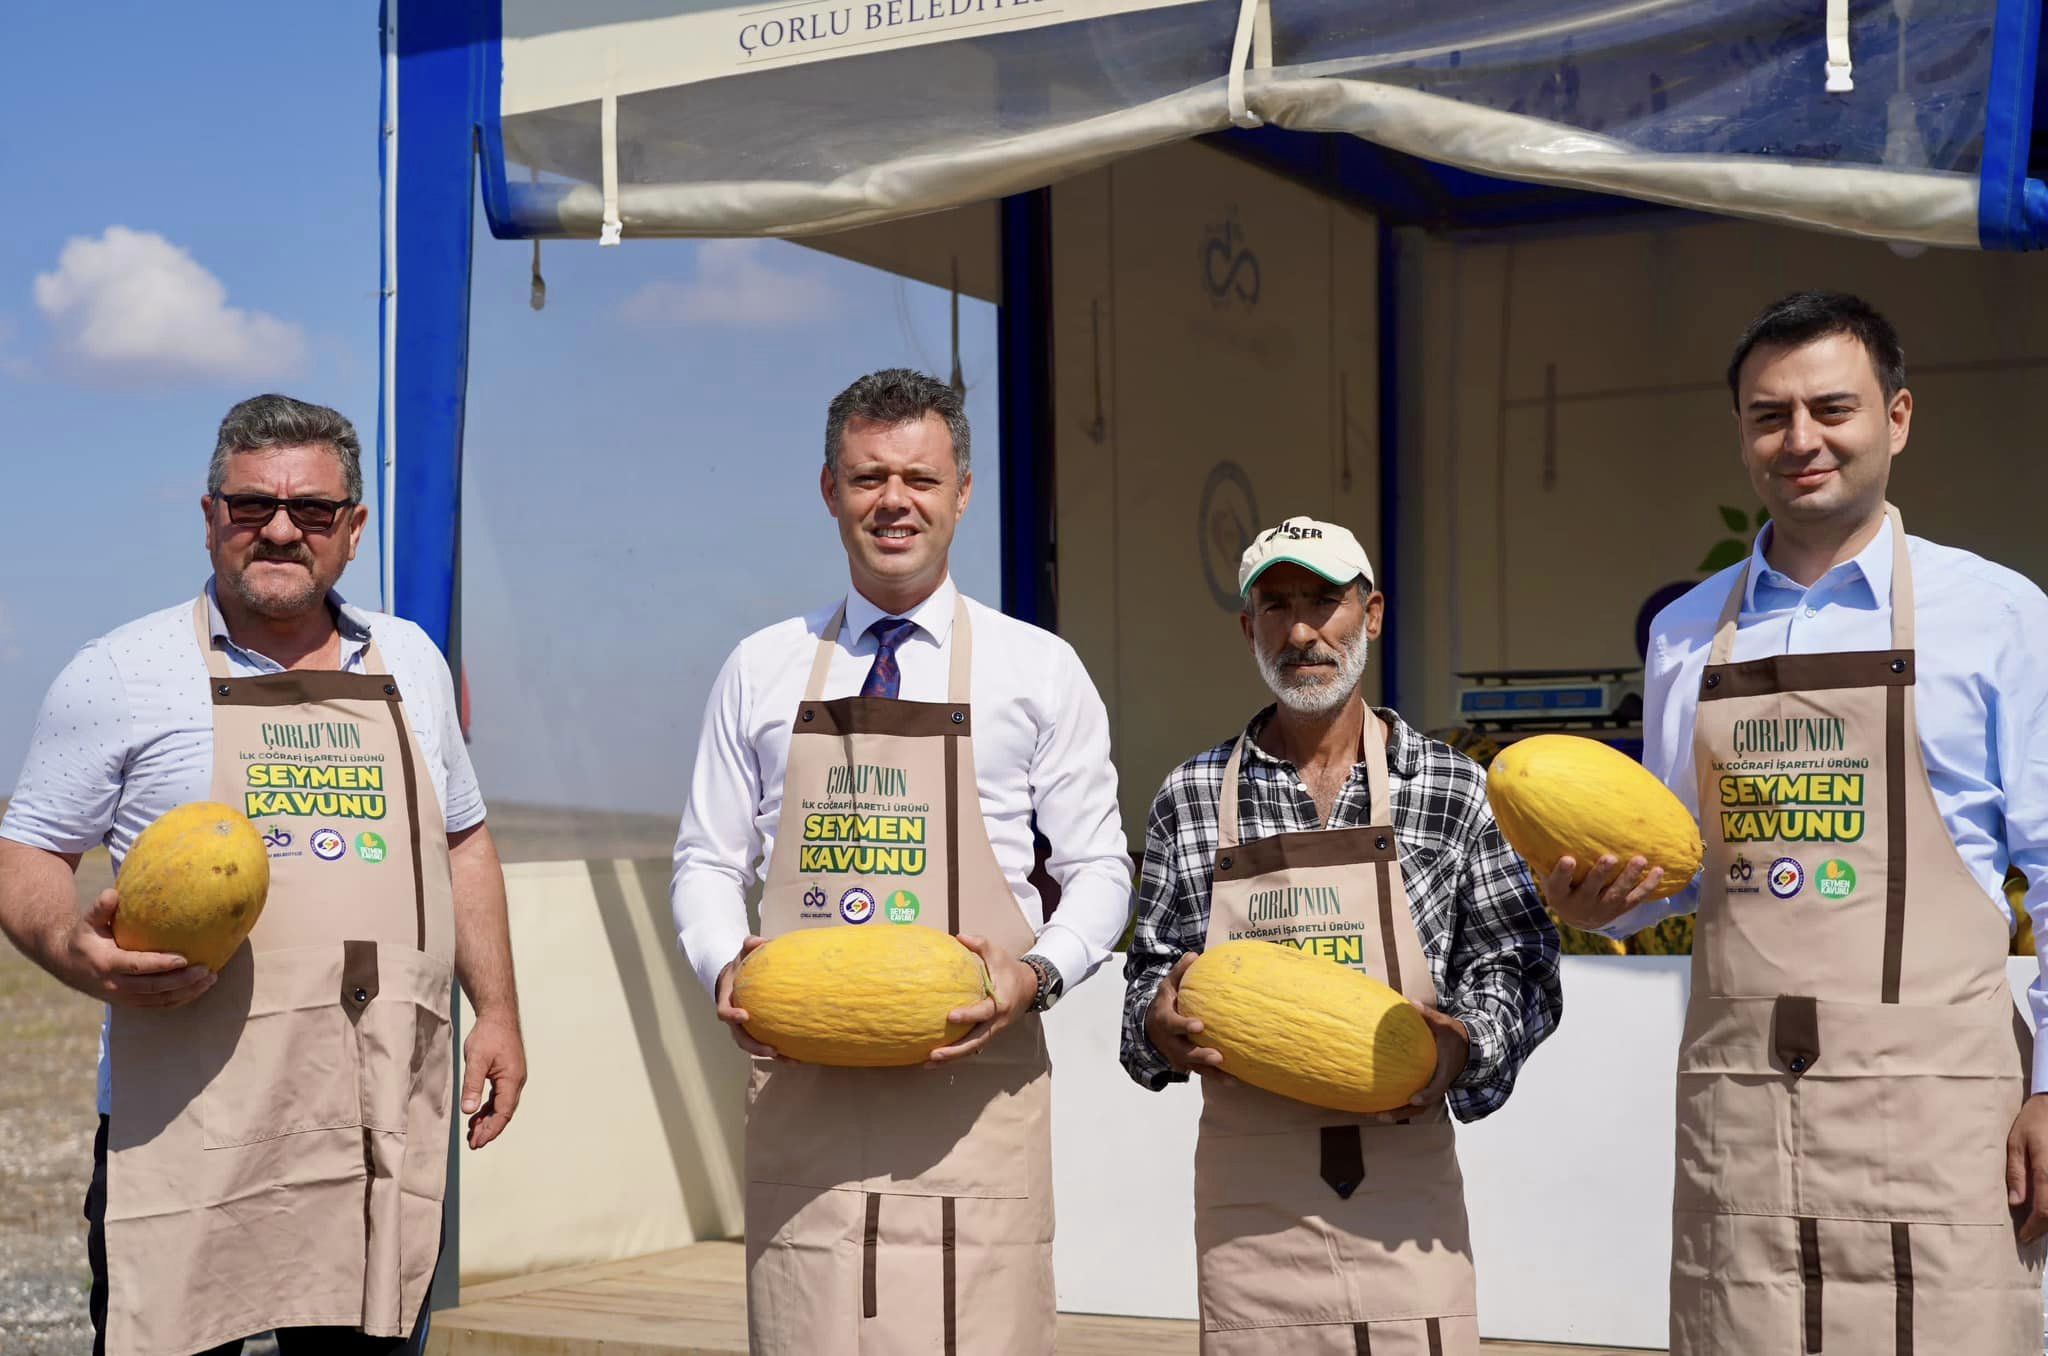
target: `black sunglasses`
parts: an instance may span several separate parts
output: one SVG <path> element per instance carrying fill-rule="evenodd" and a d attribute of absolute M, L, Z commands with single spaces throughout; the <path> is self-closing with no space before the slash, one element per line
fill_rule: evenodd
<path fill-rule="evenodd" d="M 266 527 L 282 507 L 296 527 L 305 532 L 323 532 L 331 529 L 343 511 L 354 506 L 355 500 L 332 500 L 317 498 L 281 498 L 259 494 L 221 494 L 214 497 L 226 507 L 229 521 L 238 527 Z"/>

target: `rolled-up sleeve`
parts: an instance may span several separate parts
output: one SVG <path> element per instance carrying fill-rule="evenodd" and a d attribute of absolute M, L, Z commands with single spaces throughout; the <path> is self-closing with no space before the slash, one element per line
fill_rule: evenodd
<path fill-rule="evenodd" d="M 1145 1031 L 1145 1019 L 1161 983 L 1184 953 L 1201 950 L 1207 915 L 1178 861 L 1176 804 L 1170 786 L 1161 790 L 1148 813 L 1144 854 L 1139 877 L 1135 926 L 1124 972 L 1127 985 L 1120 1052 L 1121 1061 L 1133 1080 L 1153 1091 L 1189 1076 L 1173 1069 L 1154 1047 Z"/>
<path fill-rule="evenodd" d="M 131 721 L 124 686 L 112 657 L 102 643 L 93 642 L 73 657 L 49 688 L 33 730 L 25 762 L 0 828 L 0 837 L 53 853 L 80 854 L 102 844 L 112 824 L 121 797 Z"/>
<path fill-rule="evenodd" d="M 1556 1028 L 1562 1013 L 1558 939 L 1525 864 L 1505 843 L 1483 799 L 1458 880 L 1457 923 L 1448 959 L 1443 1011 L 1464 1023 L 1470 1040 L 1468 1062 L 1449 1093 L 1450 1108 L 1463 1122 L 1480 1119 L 1505 1103 L 1528 1056 Z"/>
<path fill-rule="evenodd" d="M 762 848 L 755 817 L 763 786 L 755 752 L 745 737 L 746 701 L 741 650 L 735 650 L 717 676 L 708 698 L 688 796 L 675 849 L 671 894 L 672 917 L 683 952 L 707 992 L 715 993 L 719 973 L 738 952 L 750 931 L 744 897 Z"/>
<path fill-rule="evenodd" d="M 1052 717 L 1038 737 L 1030 772 L 1033 813 L 1051 848 L 1046 868 L 1061 889 L 1057 912 L 1041 929 L 1032 949 L 1057 968 L 1069 992 L 1111 956 L 1130 919 L 1131 870 L 1118 802 L 1118 779 L 1112 758 L 1107 711 L 1077 654 L 1062 642 L 1052 671 Z"/>

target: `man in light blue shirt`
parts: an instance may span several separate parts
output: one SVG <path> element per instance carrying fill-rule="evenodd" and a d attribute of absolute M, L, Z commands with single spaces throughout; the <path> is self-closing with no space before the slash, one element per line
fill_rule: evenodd
<path fill-rule="evenodd" d="M 1771 518 L 1749 558 L 1703 582 L 1655 618 L 1647 658 L 1644 761 L 1702 820 L 1708 865 L 1679 895 L 1645 903 L 1661 872 L 1604 856 L 1576 887 L 1569 857 L 1548 874 L 1544 891 L 1565 921 L 1622 936 L 1667 916 L 1699 910 L 1693 1005 L 1681 1062 L 1679 1205 L 1673 1276 L 1673 1352 L 1736 1349 L 1804 1310 L 1809 1351 L 1826 1335 L 1863 1342 L 1911 1338 L 1916 1278 L 1923 1326 L 1973 1294 L 1978 1313 L 2005 1297 L 1997 1332 L 1943 1330 L 1958 1350 L 2013 1351 L 2040 1341 L 2038 1258 L 2029 1245 L 2048 1234 L 2048 1055 L 2039 1043 L 2023 1087 L 2009 1049 L 1996 1075 L 2011 1080 L 2010 1101 L 1988 1093 L 1960 1038 L 1947 1050 L 1947 1082 L 1921 1067 L 1945 1062 L 1912 1043 L 1971 1030 L 1973 995 L 1990 994 L 1983 1022 L 2004 1025 L 2003 943 L 2015 926 L 2001 887 L 2009 865 L 2039 884 L 2048 874 L 2048 669 L 2040 661 L 2048 598 L 2023 576 L 1962 550 L 1908 537 L 1885 499 L 1892 460 L 1906 448 L 1913 408 L 1897 337 L 1883 317 L 1854 297 L 1803 292 L 1768 307 L 1739 342 L 1728 372 L 1744 466 Z M 1750 833 L 1749 822 L 1800 824 L 1798 775 L 1745 776 L 1751 770 L 1862 766 L 1869 775 L 1823 779 L 1871 787 L 1870 841 L 1861 841 L 1865 814 L 1841 815 L 1855 830 L 1824 844 L 1803 828 Z M 1883 1085 L 1885 1128 L 1824 1116 L 1810 1100 L 1861 1075 Z M 1853 747 L 1790 749 L 1777 727 L 1833 725 L 1845 716 Z M 1799 1285 L 1756 1284 L 1746 1269 L 1797 1249 Z M 1768 788 L 1771 814 L 1723 813 L 1733 783 Z M 1858 1228 L 1892 1228 L 1881 1267 L 1853 1254 Z M 1870 1328 L 1842 1328 L 1870 1284 L 1884 1288 Z M 1771 1206 L 1774 1156 L 1777 1178 L 1797 1183 L 1785 1219 Z M 1971 1153 L 1948 1155 L 1929 1127 L 1957 1126 Z M 2032 1027 L 2048 1027 L 2048 980 L 2031 988 Z M 1711 759 L 1720 805 L 1701 807 L 1701 759 Z M 1918 801 L 1909 743 L 1916 735 L 1931 798 Z M 2035 936 L 2048 936 L 2048 891 L 2034 890 Z M 1986 1248 L 1982 1270 L 1944 1265 L 1976 1245 Z M 1925 1182 L 1939 1183 L 1933 1208 L 1904 1203 Z M 1863 1181 L 1863 1197 L 1829 1191 L 1841 1180 Z M 2001 1202 L 2019 1221 L 2017 1263 Z M 1822 1307 L 1823 1280 L 1847 1298 Z M 1758 1048 L 1736 1028 L 1758 1023 Z M 1824 1080 L 1800 1094 L 1809 1067 Z"/>

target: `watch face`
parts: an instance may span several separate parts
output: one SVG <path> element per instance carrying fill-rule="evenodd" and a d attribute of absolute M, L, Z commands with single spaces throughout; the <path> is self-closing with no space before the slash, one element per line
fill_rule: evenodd
<path fill-rule="evenodd" d="M 1034 970 L 1038 972 L 1039 978 L 1036 1006 L 1041 1010 L 1049 1010 L 1057 1001 L 1061 995 L 1063 983 L 1061 978 L 1050 963 L 1040 960 L 1033 963 Z"/>

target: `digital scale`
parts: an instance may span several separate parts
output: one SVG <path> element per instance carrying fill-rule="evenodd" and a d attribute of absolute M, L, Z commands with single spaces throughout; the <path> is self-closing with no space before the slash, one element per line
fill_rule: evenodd
<path fill-rule="evenodd" d="M 1474 730 L 1488 732 L 1501 742 L 1543 732 L 1585 733 L 1639 758 L 1642 746 L 1640 726 L 1643 707 L 1641 668 L 1589 668 L 1458 672 L 1457 712 L 1460 720 Z"/>

